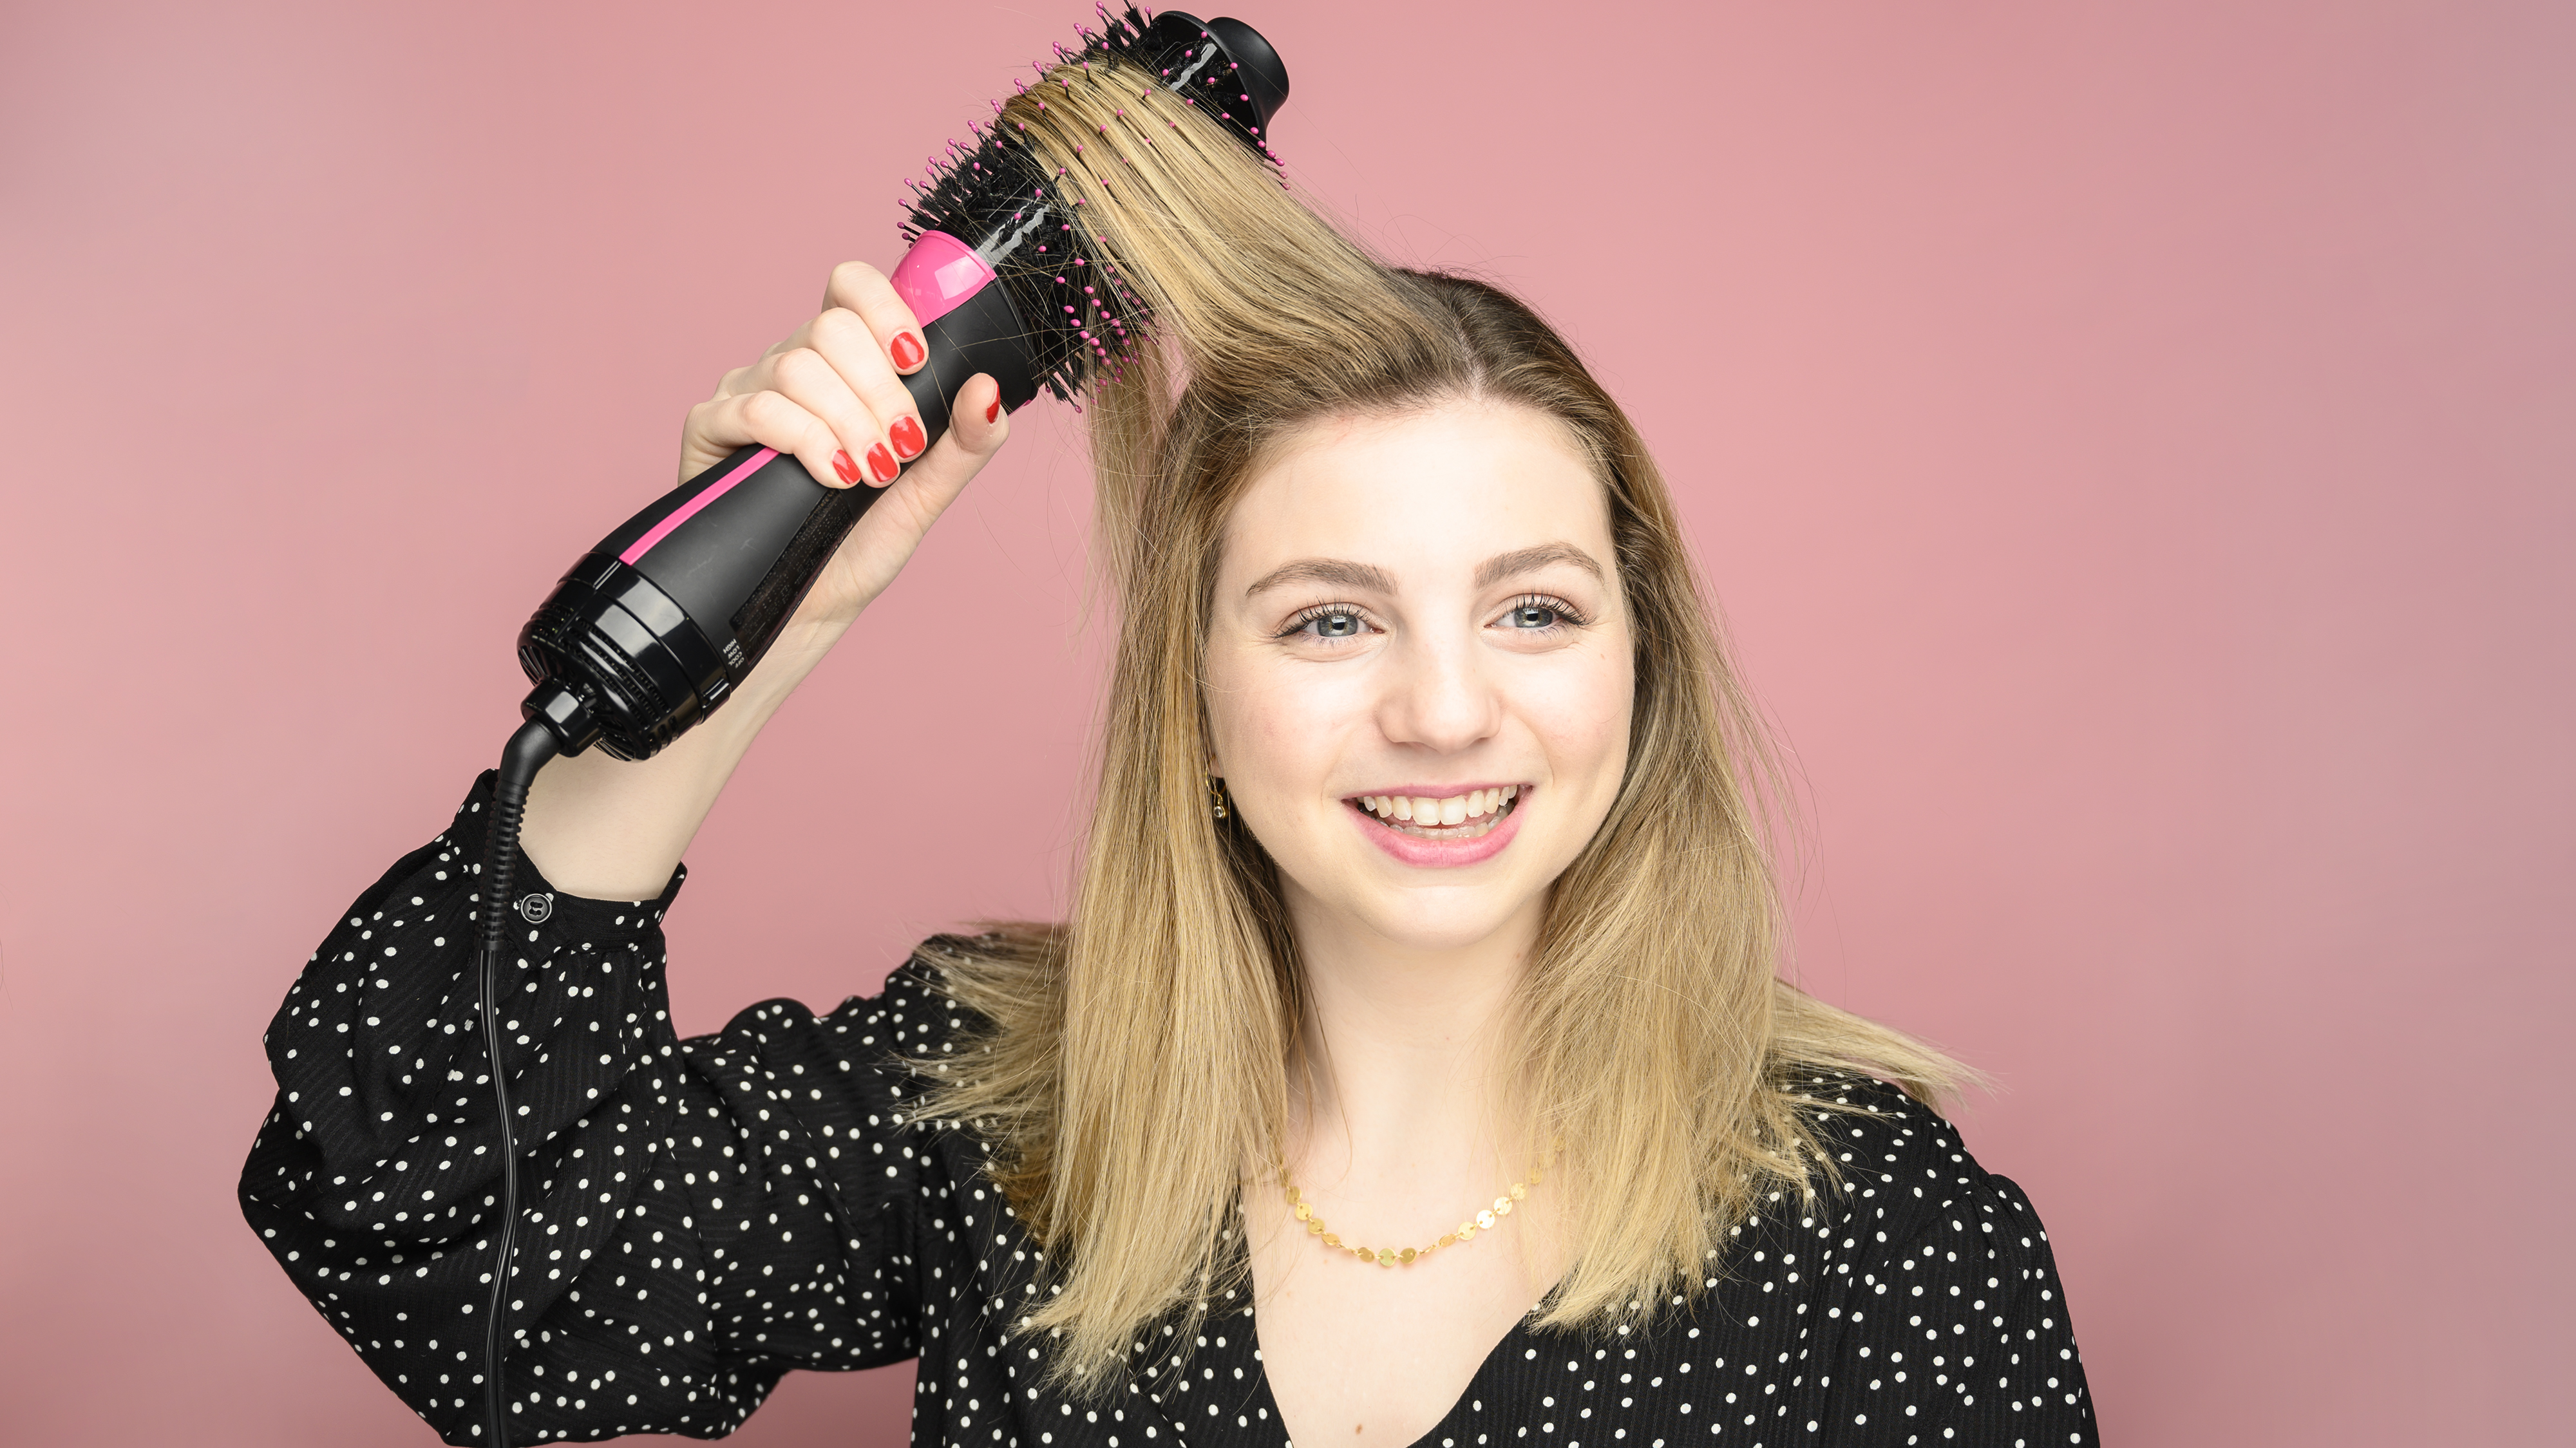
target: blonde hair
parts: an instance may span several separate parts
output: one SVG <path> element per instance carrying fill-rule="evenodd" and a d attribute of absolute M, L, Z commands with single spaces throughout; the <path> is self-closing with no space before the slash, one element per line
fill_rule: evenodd
<path fill-rule="evenodd" d="M 1571 1263 L 1539 1318 L 1548 1327 L 1601 1328 L 1699 1291 L 1727 1233 L 1769 1191 L 1814 1192 L 1833 1176 L 1797 1081 L 1825 1069 L 1879 1076 L 1930 1102 L 1963 1077 L 1939 1052 L 1805 995 L 1776 976 L 1782 927 L 1762 818 L 1772 758 L 1705 603 L 1667 487 L 1632 424 L 1552 329 L 1519 302 L 1482 282 L 1378 266 L 1243 157 L 1240 143 L 1140 78 L 1097 63 L 1005 108 L 1058 173 L 1081 188 L 1099 237 L 1155 316 L 1157 343 L 1093 389 L 1092 438 L 1102 559 L 1118 605 L 1118 648 L 1107 701 L 1098 792 L 1069 922 L 1008 928 L 944 948 L 945 989 L 984 1018 L 977 1041 L 944 1058 L 923 1115 L 966 1122 L 994 1146 L 996 1179 L 1047 1257 L 1051 1274 L 1024 1330 L 1054 1336 L 1059 1374 L 1100 1383 L 1149 1323 L 1200 1314 L 1215 1293 L 1244 1284 L 1236 1205 L 1245 1174 L 1280 1159 L 1302 1009 L 1299 963 L 1272 862 L 1247 829 L 1212 818 L 1202 771 L 1210 750 L 1199 675 L 1212 586 L 1231 506 L 1272 445 L 1317 418 L 1480 400 L 1522 406 L 1561 422 L 1601 476 L 1634 641 L 1636 682 L 1627 775 L 1601 829 L 1558 881 L 1505 1037 L 1522 1146 L 1562 1140 L 1569 1170 L 1552 1175 Z"/>

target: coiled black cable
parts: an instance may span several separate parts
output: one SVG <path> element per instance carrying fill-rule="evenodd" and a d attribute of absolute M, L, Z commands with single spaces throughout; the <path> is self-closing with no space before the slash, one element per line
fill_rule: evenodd
<path fill-rule="evenodd" d="M 531 720 L 514 733 L 504 750 L 487 827 L 479 897 L 479 1006 L 498 1118 L 502 1176 L 501 1214 L 484 1353 L 486 1442 L 496 1448 L 507 1448 L 507 1403 L 502 1374 L 507 1344 L 506 1312 L 518 1213 L 516 1142 L 499 1019 L 500 982 L 514 900 L 511 891 L 525 801 L 537 772 L 560 751 L 555 734 L 542 722 Z"/>

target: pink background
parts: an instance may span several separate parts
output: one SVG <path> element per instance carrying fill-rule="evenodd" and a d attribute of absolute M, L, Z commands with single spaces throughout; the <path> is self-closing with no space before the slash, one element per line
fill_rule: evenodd
<path fill-rule="evenodd" d="M 2576 580 L 2576 9 L 2544 3 L 1356 4 L 1244 0 L 1296 76 L 1280 144 L 1305 185 L 1393 256 L 1480 269 L 1560 319 L 1660 449 L 1760 694 L 1796 752 L 1815 826 L 1798 882 L 1803 978 L 1824 994 L 1950 1045 L 2004 1085 L 1964 1115 L 1981 1158 L 2027 1185 L 2052 1224 L 2113 1444 L 2564 1442 L 2571 1339 L 2567 1050 Z M 33 1445 L 415 1444 L 429 1437 L 292 1292 L 236 1216 L 232 1181 L 269 1092 L 258 1033 L 335 910 L 446 815 L 514 721 L 513 631 L 572 553 L 669 482 L 680 410 L 809 311 L 834 260 L 894 260 L 897 182 L 1085 14 L 1073 5 L 149 5 L 12 5 L 0 20 L 0 429 L 8 783 L 0 861 L 0 1438 Z M 699 842 L 674 941 L 684 1029 L 776 992 L 824 1003 L 869 987 L 914 936 L 967 917 L 1059 908 L 1100 653 L 1082 613 L 1087 477 L 1069 417 L 1043 406 L 754 757 Z M 793 1379 L 744 1437 L 758 1446 L 900 1443 L 910 1371 Z"/>

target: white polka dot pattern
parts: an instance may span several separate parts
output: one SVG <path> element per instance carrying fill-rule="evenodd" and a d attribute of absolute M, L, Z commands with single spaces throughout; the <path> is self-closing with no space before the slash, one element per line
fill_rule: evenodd
<path fill-rule="evenodd" d="M 915 1080 L 892 1053 L 936 1056 L 967 1023 L 923 958 L 824 1018 L 789 1000 L 751 1007 L 715 1036 L 679 1042 L 669 1027 L 659 924 L 682 876 L 657 901 L 622 905 L 557 896 L 551 917 L 521 929 L 503 1017 L 527 1199 L 513 1284 L 508 1392 L 516 1441 L 593 1440 L 646 1431 L 720 1437 L 740 1424 L 788 1369 L 848 1370 L 919 1357 L 913 1443 L 1043 1448 L 1285 1445 L 1245 1303 L 1220 1302 L 1186 1343 L 1173 1325 L 1138 1340 L 1133 1380 L 1102 1401 L 1047 1392 L 1036 1349 L 1008 1331 L 1042 1261 L 984 1174 L 984 1148 L 964 1134 L 908 1119 Z M 2091 1406 L 2045 1233 L 2017 1186 L 1980 1170 L 1943 1120 L 1875 1081 L 1825 1077 L 1807 1083 L 1851 1185 L 1828 1204 L 1777 1199 L 1735 1230 L 1697 1305 L 1594 1338 L 1514 1329 L 1421 1448 L 1834 1444 L 2092 1444 Z M 280 1092 L 240 1182 L 244 1213 L 294 1282 L 386 1383 L 452 1444 L 478 1444 L 482 1323 L 498 1184 L 488 1064 L 475 1014 L 471 917 L 487 775 L 445 835 L 399 862 L 346 915 L 289 993 L 266 1038 Z"/>

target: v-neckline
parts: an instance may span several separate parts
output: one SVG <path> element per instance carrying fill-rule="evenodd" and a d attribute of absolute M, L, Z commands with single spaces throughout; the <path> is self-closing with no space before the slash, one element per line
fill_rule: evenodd
<path fill-rule="evenodd" d="M 1456 1398 L 1423 1433 L 1404 1448 L 1436 1448 L 1435 1440 L 1456 1419 L 1462 1407 L 1474 1401 L 1504 1350 L 1527 1336 L 1529 1319 L 1544 1302 L 1544 1298 L 1515 1320 L 1485 1354 Z M 1262 1354 L 1257 1301 L 1245 1307 L 1244 1316 L 1252 1325 L 1246 1339 L 1250 1349 L 1253 1392 L 1246 1406 L 1267 1410 L 1268 1420 L 1277 1425 L 1280 1444 L 1293 1448 L 1293 1442 L 1270 1385 L 1266 1357 Z"/>

